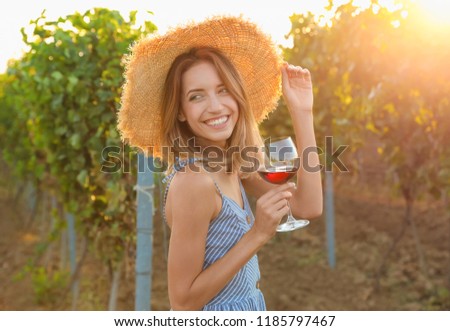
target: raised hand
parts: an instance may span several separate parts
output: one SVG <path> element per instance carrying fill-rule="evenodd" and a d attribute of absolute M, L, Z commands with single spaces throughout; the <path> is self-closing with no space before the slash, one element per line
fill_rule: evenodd
<path fill-rule="evenodd" d="M 313 105 L 313 93 L 311 75 L 308 69 L 295 66 L 286 63 L 281 67 L 282 75 L 282 90 L 285 101 L 291 113 L 303 112 L 311 113 Z"/>

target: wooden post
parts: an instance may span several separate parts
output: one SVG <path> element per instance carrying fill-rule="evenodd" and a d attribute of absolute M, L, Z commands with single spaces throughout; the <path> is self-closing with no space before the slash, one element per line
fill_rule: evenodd
<path fill-rule="evenodd" d="M 335 248 L 335 222 L 334 199 L 334 186 L 333 163 L 332 155 L 333 147 L 333 137 L 331 131 L 332 126 L 330 121 L 329 129 L 330 127 L 330 134 L 325 137 L 325 193 L 324 191 L 325 199 L 325 209 L 326 231 L 327 244 L 328 262 L 330 267 L 334 269 L 336 265 Z"/>
<path fill-rule="evenodd" d="M 75 272 L 77 267 L 76 256 L 76 238 L 75 221 L 73 213 L 66 213 L 67 226 L 68 230 L 69 255 L 70 259 L 70 267 L 71 275 L 73 276 Z M 79 283 L 78 279 L 75 279 L 72 286 L 72 310 L 75 310 L 77 304 L 79 289 Z"/>
<path fill-rule="evenodd" d="M 111 286 L 110 296 L 109 298 L 108 309 L 109 311 L 113 311 L 117 310 L 117 302 L 119 293 L 120 283 L 122 268 L 123 261 L 120 261 L 115 267 L 114 271 L 113 272 L 113 276 Z"/>
<path fill-rule="evenodd" d="M 153 179 L 153 174 L 150 169 L 153 159 L 150 157 L 146 157 L 142 154 L 138 154 L 138 173 L 137 184 L 135 188 L 137 192 L 137 233 L 136 268 L 135 311 L 144 311 L 151 310 L 151 286 L 152 264 L 153 223 L 153 216 L 154 212 L 153 199 L 153 190 L 154 186 Z"/>
<path fill-rule="evenodd" d="M 335 268 L 336 264 L 335 251 L 335 221 L 334 214 L 335 216 L 334 207 L 334 197 L 333 176 L 332 169 L 329 171 L 325 171 L 325 206 L 326 228 L 327 247 L 328 255 L 328 262 L 331 268 Z"/>

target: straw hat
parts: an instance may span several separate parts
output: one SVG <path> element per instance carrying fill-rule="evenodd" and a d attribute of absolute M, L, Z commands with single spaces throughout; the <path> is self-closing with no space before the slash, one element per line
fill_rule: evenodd
<path fill-rule="evenodd" d="M 194 47 L 215 47 L 224 53 L 234 65 L 240 74 L 249 99 L 250 107 L 254 114 L 255 119 L 259 124 L 275 108 L 281 92 L 280 84 L 281 80 L 280 69 L 282 60 L 277 48 L 270 38 L 265 34 L 254 24 L 240 17 L 214 17 L 199 23 L 175 28 L 161 36 L 152 36 L 142 39 L 133 46 L 127 60 L 122 98 L 122 105 L 118 115 L 118 128 L 122 139 L 132 146 L 140 148 L 145 154 L 149 153 L 148 148 L 153 146 L 153 156 L 161 157 L 160 131 L 162 124 L 159 109 L 162 99 L 165 79 L 174 60 L 177 56 L 188 51 Z"/>

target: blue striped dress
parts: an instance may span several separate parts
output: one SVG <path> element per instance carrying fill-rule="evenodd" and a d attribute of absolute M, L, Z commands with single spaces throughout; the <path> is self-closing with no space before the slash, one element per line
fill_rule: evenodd
<path fill-rule="evenodd" d="M 241 181 L 239 181 L 242 199 L 244 203 L 244 208 L 242 208 L 232 199 L 223 194 L 215 181 L 216 188 L 222 199 L 222 207 L 216 218 L 211 221 L 208 231 L 206 240 L 205 257 L 203 265 L 203 269 L 205 269 L 226 254 L 254 224 L 254 217 L 243 187 Z M 259 288 L 260 278 L 260 274 L 258 260 L 255 254 L 238 272 L 222 290 L 204 306 L 202 310 L 209 311 L 261 311 L 266 310 L 264 298 L 262 293 Z M 177 172 L 191 162 L 195 162 L 196 158 L 180 161 L 175 165 L 174 170 L 162 181 L 167 183 L 164 196 L 163 217 L 166 222 L 165 211 L 165 204 L 171 181 Z"/>

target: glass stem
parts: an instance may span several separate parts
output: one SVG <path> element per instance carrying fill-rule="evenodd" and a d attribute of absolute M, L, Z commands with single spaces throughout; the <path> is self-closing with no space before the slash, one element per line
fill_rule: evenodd
<path fill-rule="evenodd" d="M 291 222 L 295 220 L 295 219 L 292 214 L 291 209 L 289 202 L 288 200 L 287 202 L 289 209 L 288 217 L 286 222 Z"/>

